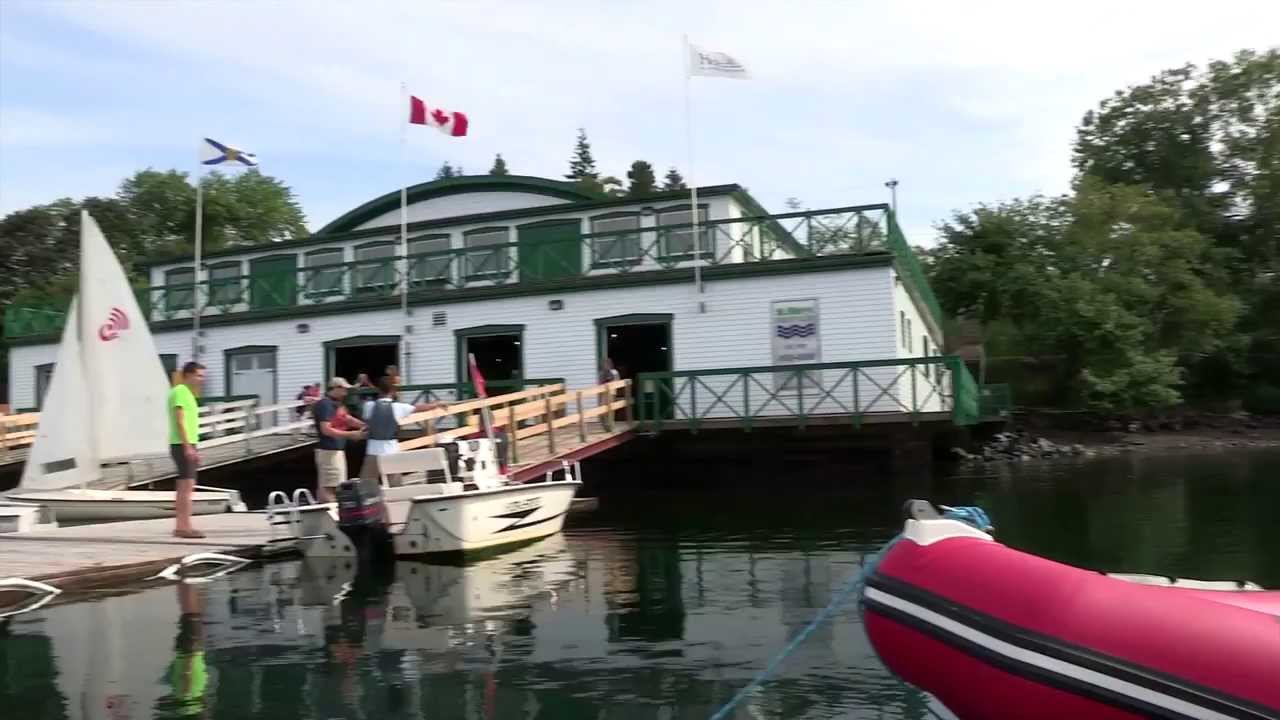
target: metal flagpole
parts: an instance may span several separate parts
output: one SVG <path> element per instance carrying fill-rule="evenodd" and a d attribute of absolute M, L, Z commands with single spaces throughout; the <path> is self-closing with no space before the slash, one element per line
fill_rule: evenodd
<path fill-rule="evenodd" d="M 203 305 L 200 299 L 200 284 L 202 272 L 202 239 L 203 197 L 201 177 L 197 171 L 196 180 L 197 195 L 196 193 L 194 257 L 193 310 L 192 360 L 198 362 L 200 354 L 199 328 Z"/>
<path fill-rule="evenodd" d="M 694 169 L 694 158 L 691 110 L 691 53 L 687 33 L 682 36 L 684 60 L 684 89 L 685 131 L 687 152 L 688 182 L 690 187 L 691 203 L 690 211 L 695 255 L 694 270 L 696 291 L 699 295 L 698 309 L 699 313 L 705 312 L 705 302 L 701 300 L 701 295 L 704 291 L 702 280 L 702 246 L 699 230 L 699 218 L 697 198 L 697 184 Z"/>
<path fill-rule="evenodd" d="M 407 186 L 408 178 L 406 145 L 407 141 L 407 119 L 404 113 L 408 103 L 407 84 L 401 81 L 400 88 L 400 100 L 398 114 L 399 120 L 401 167 L 400 214 L 400 267 L 401 311 L 405 322 L 402 334 L 402 346 L 401 355 L 404 380 L 409 381 L 411 369 L 409 339 L 410 324 L 407 297 L 409 282 L 408 242 L 407 233 Z"/>

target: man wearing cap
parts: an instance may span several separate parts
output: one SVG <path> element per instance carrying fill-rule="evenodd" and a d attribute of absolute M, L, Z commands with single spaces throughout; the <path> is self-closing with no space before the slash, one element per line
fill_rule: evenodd
<path fill-rule="evenodd" d="M 334 427 L 334 421 L 342 407 L 343 401 L 352 385 L 342 377 L 334 377 L 329 381 L 327 394 L 312 406 L 314 420 L 318 436 L 315 460 L 318 477 L 317 488 L 318 500 L 323 503 L 336 502 L 336 486 L 347 478 L 345 443 L 347 439 L 361 439 L 365 436 L 364 423 L 351 416 L 347 416 L 343 428 Z"/>

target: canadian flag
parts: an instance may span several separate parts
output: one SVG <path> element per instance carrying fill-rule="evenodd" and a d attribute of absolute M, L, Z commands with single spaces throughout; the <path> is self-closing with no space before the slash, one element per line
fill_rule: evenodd
<path fill-rule="evenodd" d="M 414 124 L 426 125 L 435 127 L 445 134 L 457 137 L 466 135 L 468 128 L 468 118 L 464 113 L 453 111 L 448 111 L 437 108 L 430 108 L 419 98 L 415 96 L 410 96 L 410 104 L 409 123 Z"/>

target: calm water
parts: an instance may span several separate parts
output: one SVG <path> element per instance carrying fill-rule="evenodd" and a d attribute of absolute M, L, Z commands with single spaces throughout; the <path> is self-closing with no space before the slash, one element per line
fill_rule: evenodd
<path fill-rule="evenodd" d="M 911 496 L 987 508 L 1003 542 L 1064 561 L 1098 569 L 1251 580 L 1280 588 L 1280 556 L 1273 528 L 1280 501 L 1280 452 L 1261 452 L 1203 457 L 1123 458 L 1007 470 L 989 475 L 914 481 L 848 474 L 853 492 L 811 488 L 797 477 L 772 494 L 760 488 L 723 493 L 608 494 L 599 513 L 575 521 L 563 534 L 466 568 L 400 563 L 393 578 L 356 578 L 340 564 L 291 562 L 250 569 L 205 585 L 163 587 L 126 595 L 103 593 L 12 619 L 0 629 L 0 717 L 27 720 L 66 718 L 416 718 L 593 720 L 707 718 L 747 681 L 845 585 L 860 560 L 897 532 L 899 502 Z M 852 604 L 819 629 L 738 712 L 737 718 L 924 718 L 921 697 L 886 674 L 867 645 Z"/>

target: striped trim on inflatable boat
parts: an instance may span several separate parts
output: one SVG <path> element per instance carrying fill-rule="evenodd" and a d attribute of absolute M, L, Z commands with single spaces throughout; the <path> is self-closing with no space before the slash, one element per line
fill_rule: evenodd
<path fill-rule="evenodd" d="M 1280 716 L 1274 709 L 1178 678 L 1011 624 L 877 572 L 867 579 L 862 601 L 868 610 L 914 629 L 986 663 L 1027 679 L 1064 690 L 1102 703 L 1155 718 L 1175 720 L 1277 720 Z"/>

